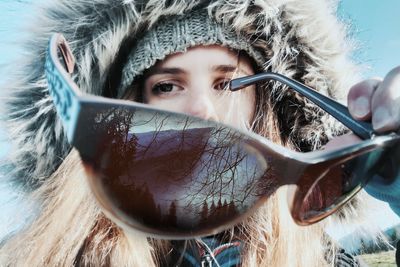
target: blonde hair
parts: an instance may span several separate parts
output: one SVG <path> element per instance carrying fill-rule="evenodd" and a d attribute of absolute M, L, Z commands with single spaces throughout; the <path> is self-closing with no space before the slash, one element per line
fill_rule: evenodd
<path fill-rule="evenodd" d="M 67 32 L 75 40 L 72 46 L 79 54 L 77 65 L 80 72 L 76 81 L 84 91 L 93 94 L 100 94 L 107 75 L 124 39 L 140 30 L 144 23 L 153 23 L 165 14 L 182 12 L 196 5 L 196 1 L 151 1 L 145 6 L 154 8 L 140 12 L 134 1 L 126 0 L 120 10 L 113 0 L 106 9 L 105 1 L 50 1 L 48 11 L 35 24 L 35 31 L 30 31 L 27 40 L 31 48 L 22 65 L 28 73 L 17 71 L 6 89 L 15 94 L 8 103 L 12 112 L 10 116 L 11 128 L 18 131 L 14 141 L 20 148 L 13 155 L 15 161 L 13 175 L 26 183 L 41 183 L 40 187 L 30 194 L 30 198 L 42 204 L 39 216 L 23 230 L 2 244 L 0 251 L 0 262 L 6 266 L 155 266 L 170 254 L 171 246 L 168 242 L 146 238 L 139 233 L 130 238 L 101 212 L 88 187 L 78 153 L 73 150 L 63 161 L 57 170 L 48 178 L 48 171 L 58 164 L 58 155 L 63 155 L 67 148 L 60 121 L 54 118 L 54 109 L 49 98 L 43 74 L 43 61 L 38 59 L 38 55 L 43 55 L 49 34 L 53 32 Z M 212 1 L 209 10 L 237 30 L 246 30 L 248 36 L 264 36 L 269 39 L 258 38 L 254 45 L 265 54 L 266 61 L 263 67 L 301 80 L 325 94 L 338 98 L 345 96 L 345 90 L 355 77 L 356 68 L 347 59 L 349 44 L 345 41 L 344 27 L 335 19 L 332 11 L 336 1 L 244 1 L 239 5 L 231 5 L 229 0 Z M 332 264 L 324 258 L 325 252 L 332 252 L 335 248 L 327 242 L 323 233 L 324 222 L 308 227 L 299 227 L 292 222 L 286 206 L 284 187 L 255 213 L 238 227 L 240 239 L 245 243 L 242 252 L 242 262 L 244 266 L 322 266 Z M 305 101 L 281 101 L 286 91 L 275 89 L 271 91 L 280 102 L 262 101 L 257 103 L 254 131 L 273 140 L 279 140 L 283 145 L 302 149 L 304 144 L 319 146 L 319 140 L 330 138 L 338 133 L 330 119 Z M 281 134 L 279 122 L 273 115 L 277 108 L 286 111 L 281 123 L 292 122 L 285 136 Z M 259 99 L 264 99 L 266 92 L 259 90 Z M 292 94 L 288 100 L 300 100 L 298 96 Z M 54 14 L 69 14 L 63 20 Z M 25 104 L 34 102 L 29 108 Z M 101 12 L 100 7 L 105 9 L 106 13 Z M 231 229 L 232 236 L 237 232 Z"/>
<path fill-rule="evenodd" d="M 33 200 L 42 202 L 40 214 L 27 228 L 6 242 L 0 250 L 0 261 L 6 266 L 157 266 L 167 258 L 172 249 L 170 242 L 147 238 L 139 232 L 130 232 L 129 236 L 111 221 L 103 215 L 94 198 L 86 181 L 83 166 L 76 150 L 72 150 L 58 169 L 45 183 L 30 195 Z M 326 266 L 330 264 L 325 258 L 326 252 L 335 248 L 329 247 L 323 230 L 324 222 L 308 227 L 297 226 L 292 220 L 287 207 L 286 192 L 285 188 L 281 188 L 271 198 L 268 202 L 258 209 L 256 213 L 236 227 L 226 232 L 243 241 L 242 260 L 242 266 Z M 271 110 L 270 102 L 261 100 L 257 102 L 256 127 L 257 131 L 261 134 L 277 141 L 281 140 L 277 128 L 277 122 Z"/>

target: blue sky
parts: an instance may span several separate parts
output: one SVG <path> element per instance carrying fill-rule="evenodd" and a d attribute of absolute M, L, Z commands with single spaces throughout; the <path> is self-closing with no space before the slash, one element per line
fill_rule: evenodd
<path fill-rule="evenodd" d="M 399 17 L 400 4 L 400 0 L 342 0 L 339 11 L 342 18 L 353 21 L 352 31 L 357 40 L 359 40 L 361 48 L 357 56 L 359 61 L 369 65 L 370 69 L 366 72 L 366 76 L 379 76 L 383 77 L 389 70 L 396 66 L 400 65 L 400 15 Z"/>
<path fill-rule="evenodd" d="M 399 14 L 400 8 L 400 0 L 343 0 L 340 5 L 339 12 L 339 16 L 345 20 L 353 23 L 351 30 L 353 35 L 359 42 L 360 48 L 355 57 L 357 61 L 370 66 L 364 76 L 383 76 L 392 68 L 400 64 L 400 18 Z M 18 39 L 18 27 L 24 20 L 25 15 L 29 13 L 29 9 L 25 8 L 23 3 L 40 0 L 27 0 L 23 1 L 9 0 L 0 0 L 0 8 L 1 12 L 0 21 L 0 65 L 14 58 L 19 51 L 12 45 L 7 45 L 6 42 L 12 41 Z M 390 213 L 384 204 L 376 217 L 376 223 L 384 227 L 388 226 L 399 221 L 397 217 Z M 6 188 L 0 188 L 0 208 L 2 211 L 0 214 L 0 224 L 7 218 L 12 210 L 3 208 L 12 195 L 12 191 Z M 6 154 L 8 148 L 5 142 L 0 141 L 0 156 Z M 0 140 L 5 137 L 0 128 Z M 336 231 L 335 234 L 339 236 L 343 234 Z M 3 76 L 0 76 L 0 84 L 1 84 Z M 349 229 L 343 231 L 348 233 Z M 0 97 L 2 93 L 0 87 Z M 3 229 L 2 225 L 0 225 L 0 229 Z"/>

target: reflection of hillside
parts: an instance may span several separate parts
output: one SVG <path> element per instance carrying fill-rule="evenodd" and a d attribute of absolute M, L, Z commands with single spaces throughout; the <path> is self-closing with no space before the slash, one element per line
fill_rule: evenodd
<path fill-rule="evenodd" d="M 154 137 L 155 133 L 136 135 L 134 136 L 138 141 L 137 149 L 134 156 L 130 161 L 129 167 L 130 173 L 139 173 L 147 181 L 156 182 L 158 187 L 163 188 L 167 188 L 172 182 L 176 186 L 184 186 L 194 170 L 196 169 L 207 145 L 204 134 L 209 132 L 201 130 L 202 131 L 186 131 L 184 132 L 170 131 L 159 133 Z"/>
<path fill-rule="evenodd" d="M 145 158 L 156 157 L 168 154 L 172 151 L 186 151 L 191 150 L 195 147 L 204 147 L 207 143 L 212 133 L 212 128 L 191 128 L 193 129 L 171 130 L 161 130 L 142 133 L 129 133 L 127 139 L 127 140 L 136 139 L 137 143 L 136 158 Z"/>

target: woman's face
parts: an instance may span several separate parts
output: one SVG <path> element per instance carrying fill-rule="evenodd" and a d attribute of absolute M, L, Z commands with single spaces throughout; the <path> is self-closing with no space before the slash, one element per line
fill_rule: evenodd
<path fill-rule="evenodd" d="M 170 55 L 163 60 L 159 62 L 147 71 L 145 76 L 143 96 L 144 102 L 162 109 L 183 113 L 203 118 L 223 122 L 241 128 L 250 128 L 254 113 L 255 107 L 255 87 L 252 86 L 236 92 L 226 90 L 228 83 L 232 78 L 245 76 L 254 74 L 253 66 L 248 58 L 224 47 L 216 45 L 210 46 L 197 46 L 189 49 L 184 53 L 179 53 Z"/>

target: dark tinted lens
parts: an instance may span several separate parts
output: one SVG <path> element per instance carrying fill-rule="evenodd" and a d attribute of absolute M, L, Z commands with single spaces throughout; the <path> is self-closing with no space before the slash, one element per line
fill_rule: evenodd
<path fill-rule="evenodd" d="M 272 167 L 243 134 L 223 126 L 189 117 L 144 110 L 130 110 L 113 109 L 96 115 L 95 131 L 97 138 L 96 151 L 93 157 L 83 157 L 86 165 L 90 171 L 90 182 L 97 197 L 104 208 L 119 222 L 155 234 L 174 236 L 183 236 L 209 234 L 218 230 L 225 225 L 231 225 L 252 208 L 264 197 L 270 195 L 276 188 L 275 174 Z"/>
<path fill-rule="evenodd" d="M 310 177 L 310 179 L 304 179 L 299 186 L 296 197 L 298 202 L 301 203 L 294 212 L 298 212 L 299 221 L 308 222 L 316 221 L 329 214 L 334 209 L 341 205 L 359 190 L 368 180 L 372 175 L 376 174 L 382 154 L 382 148 L 371 152 L 367 152 L 363 154 L 332 165 L 328 170 L 318 177 Z"/>

